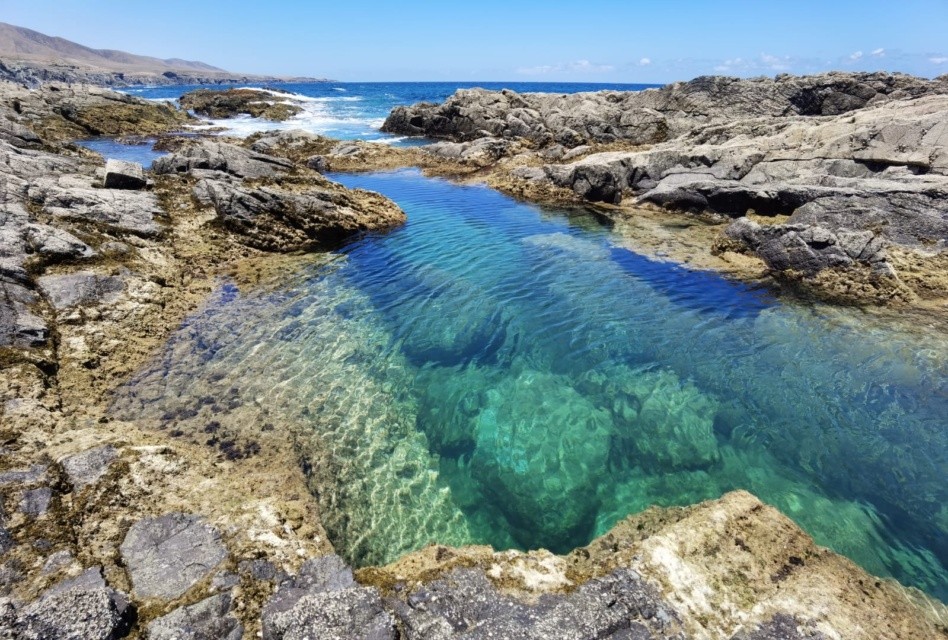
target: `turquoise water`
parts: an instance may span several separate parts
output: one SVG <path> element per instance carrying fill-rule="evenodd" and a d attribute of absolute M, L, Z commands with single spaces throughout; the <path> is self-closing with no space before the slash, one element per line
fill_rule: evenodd
<path fill-rule="evenodd" d="M 652 505 L 688 504 L 746 488 L 792 517 L 817 539 L 869 569 L 948 599 L 946 470 L 948 398 L 948 342 L 942 332 L 919 325 L 902 327 L 862 312 L 777 301 L 761 290 L 620 249 L 611 231 L 588 212 L 546 210 L 514 201 L 483 187 L 461 186 L 404 172 L 334 176 L 345 185 L 380 191 L 404 207 L 410 222 L 389 235 L 364 237 L 334 253 L 311 257 L 259 287 L 242 289 L 228 283 L 174 335 L 163 353 L 115 397 L 116 414 L 147 418 L 181 431 L 256 434 L 276 426 L 294 430 L 329 537 L 340 552 L 356 565 L 384 563 L 433 541 L 566 551 L 608 530 L 618 519 Z"/>

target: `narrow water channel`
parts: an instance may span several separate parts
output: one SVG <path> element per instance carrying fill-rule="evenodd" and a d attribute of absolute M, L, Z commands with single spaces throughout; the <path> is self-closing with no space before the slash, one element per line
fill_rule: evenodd
<path fill-rule="evenodd" d="M 164 352 L 115 397 L 117 414 L 181 423 L 228 422 L 252 431 L 279 421 L 292 425 L 326 454 L 308 463 L 327 529 L 337 550 L 357 565 L 384 563 L 433 541 L 566 551 L 608 530 L 618 519 L 653 505 L 688 505 L 742 487 L 791 516 L 819 541 L 867 568 L 948 600 L 948 337 L 922 326 L 905 326 L 858 311 L 787 302 L 715 275 L 648 259 L 619 247 L 609 229 L 588 213 L 545 210 L 516 202 L 484 187 L 460 186 L 405 172 L 335 176 L 343 185 L 380 191 L 405 209 L 410 222 L 393 233 L 361 239 L 332 254 L 307 260 L 261 288 L 243 291 L 228 283 L 173 336 Z"/>

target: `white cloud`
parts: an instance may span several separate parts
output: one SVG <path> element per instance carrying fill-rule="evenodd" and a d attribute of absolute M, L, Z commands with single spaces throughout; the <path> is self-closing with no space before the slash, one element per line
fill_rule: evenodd
<path fill-rule="evenodd" d="M 639 60 L 639 66 L 647 66 L 651 64 L 652 63 L 651 59 L 647 57 L 644 57 Z"/>
<path fill-rule="evenodd" d="M 861 51 L 856 51 L 849 56 L 850 60 L 857 61 L 864 57 L 864 53 Z"/>
<path fill-rule="evenodd" d="M 762 62 L 768 69 L 776 71 L 783 71 L 791 69 L 789 63 L 790 59 L 789 56 L 782 58 L 772 55 L 763 52 L 760 57 Z"/>
<path fill-rule="evenodd" d="M 883 48 L 879 48 L 872 51 L 871 55 L 875 57 L 884 57 L 887 51 Z"/>
<path fill-rule="evenodd" d="M 571 63 L 551 65 L 542 65 L 531 67 L 522 67 L 517 69 L 517 73 L 523 75 L 546 75 L 554 73 L 607 73 L 613 71 L 614 67 L 611 65 L 593 63 L 586 59 L 582 59 Z"/>
<path fill-rule="evenodd" d="M 934 57 L 930 57 L 929 60 L 932 64 L 939 65 L 945 64 L 948 60 L 948 57 L 940 56 L 936 56 Z"/>

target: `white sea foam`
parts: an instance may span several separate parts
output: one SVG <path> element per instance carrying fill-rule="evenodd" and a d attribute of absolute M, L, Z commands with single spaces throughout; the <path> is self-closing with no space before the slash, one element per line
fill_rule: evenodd
<path fill-rule="evenodd" d="M 361 134 L 373 136 L 384 120 L 361 117 L 357 111 L 333 109 L 332 103 L 341 101 L 352 102 L 358 101 L 347 98 L 318 98 L 304 97 L 299 101 L 294 94 L 293 100 L 302 108 L 301 112 L 281 122 L 275 122 L 246 115 L 225 119 L 206 119 L 202 124 L 206 127 L 222 127 L 221 134 L 238 137 L 246 137 L 256 132 L 301 129 L 314 133 L 336 135 L 345 132 L 347 137 Z"/>

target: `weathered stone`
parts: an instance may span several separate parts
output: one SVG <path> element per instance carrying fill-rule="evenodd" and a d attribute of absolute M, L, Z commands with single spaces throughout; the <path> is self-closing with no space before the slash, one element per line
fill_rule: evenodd
<path fill-rule="evenodd" d="M 34 465 L 27 469 L 17 470 L 12 470 L 0 473 L 0 487 L 8 485 L 29 485 L 41 482 L 45 477 L 47 467 L 43 465 Z"/>
<path fill-rule="evenodd" d="M 100 275 L 90 272 L 78 272 L 73 274 L 44 276 L 38 279 L 38 285 L 54 309 L 63 310 L 78 306 L 105 304 L 113 302 L 119 298 L 125 287 L 122 277 L 116 276 L 108 276 Z"/>
<path fill-rule="evenodd" d="M 148 625 L 147 636 L 150 640 L 240 640 L 243 636 L 243 627 L 231 613 L 231 597 L 227 594 L 220 594 L 201 601 L 193 605 L 177 609 L 166 615 L 156 619 Z"/>
<path fill-rule="evenodd" d="M 24 492 L 19 505 L 19 510 L 23 513 L 30 516 L 35 517 L 45 514 L 49 507 L 52 496 L 52 490 L 48 487 L 41 487 L 39 488 L 31 489 Z"/>
<path fill-rule="evenodd" d="M 209 140 L 202 140 L 195 142 L 189 142 L 169 156 L 165 156 L 155 161 L 153 171 L 158 174 L 184 173 L 197 169 L 221 171 L 242 178 L 259 178 L 272 177 L 293 170 L 292 162 L 252 151 L 233 144 Z"/>
<path fill-rule="evenodd" d="M 73 486 L 77 490 L 97 482 L 102 476 L 106 474 L 111 464 L 118 456 L 117 450 L 111 445 L 105 445 L 66 458 L 61 461 L 61 465 L 66 472 Z"/>
<path fill-rule="evenodd" d="M 590 581 L 569 595 L 546 595 L 532 604 L 504 594 L 489 581 L 483 571 L 475 569 L 456 569 L 444 576 L 392 603 L 405 639 L 502 638 L 513 640 L 539 638 L 613 639 L 628 638 L 685 638 L 678 613 L 633 570 L 620 569 L 604 577 Z"/>
<path fill-rule="evenodd" d="M 133 621 L 133 611 L 125 595 L 108 587 L 103 579 L 99 567 L 87 570 L 78 577 L 66 580 L 48 590 L 36 601 L 25 607 L 17 616 L 15 637 L 25 640 L 116 640 L 126 634 Z"/>
<path fill-rule="evenodd" d="M 755 251 L 771 269 L 778 271 L 790 270 L 811 275 L 828 268 L 852 266 L 857 261 L 872 265 L 880 265 L 886 261 L 886 242 L 871 232 L 832 232 L 822 227 L 790 224 L 780 225 L 760 225 L 743 217 L 730 225 L 726 231 L 727 235 L 742 242 Z"/>
<path fill-rule="evenodd" d="M 143 169 L 141 165 L 137 163 L 113 159 L 109 159 L 106 163 L 105 168 L 104 187 L 108 189 L 128 189 L 135 190 L 144 188 L 147 183 L 145 179 Z"/>
<path fill-rule="evenodd" d="M 344 190 L 331 183 L 315 184 L 300 192 L 274 187 L 253 188 L 217 180 L 203 180 L 196 188 L 196 194 L 212 204 L 226 227 L 241 235 L 247 244 L 264 250 L 279 251 L 306 250 L 337 243 L 360 232 L 386 230 L 404 222 L 404 212 L 384 197 L 369 192 Z"/>
<path fill-rule="evenodd" d="M 370 640 L 393 640 L 396 636 L 393 618 L 383 607 L 381 599 L 375 589 L 360 587 L 353 580 L 351 571 L 338 556 L 330 555 L 305 562 L 297 576 L 283 583 L 265 607 L 261 618 L 264 640 L 302 640 L 306 638 L 346 638 Z"/>
<path fill-rule="evenodd" d="M 287 574 L 271 562 L 261 559 L 241 561 L 238 565 L 238 569 L 241 574 L 246 575 L 255 580 L 267 581 L 281 583 L 288 579 Z"/>
<path fill-rule="evenodd" d="M 223 90 L 200 89 L 186 93 L 179 99 L 181 106 L 194 112 L 214 119 L 229 118 L 244 114 L 275 121 L 283 121 L 301 112 L 302 108 L 288 95 L 282 95 L 275 91 L 239 88 Z"/>
<path fill-rule="evenodd" d="M 68 550 L 61 550 L 50 555 L 44 564 L 43 569 L 43 574 L 53 574 L 69 567 L 76 561 L 72 553 Z"/>
<path fill-rule="evenodd" d="M 637 92 L 600 91 L 595 93 L 557 94 L 519 94 L 512 91 L 459 90 L 442 104 L 422 103 L 407 107 L 395 107 L 383 125 L 382 131 L 463 141 L 489 136 L 511 138 L 523 137 L 539 144 L 561 144 L 572 148 L 588 142 L 606 143 L 621 140 L 634 144 L 654 144 L 674 138 L 699 126 L 729 122 L 739 118 L 836 115 L 903 97 L 919 97 L 948 91 L 945 84 L 898 74 L 830 73 L 810 76 L 744 79 L 721 77 L 704 77 L 668 85 L 660 89 Z"/>
<path fill-rule="evenodd" d="M 826 635 L 806 625 L 801 625 L 791 616 L 784 614 L 776 614 L 770 621 L 758 625 L 751 631 L 743 631 L 732 636 L 731 640 L 828 640 Z"/>
<path fill-rule="evenodd" d="M 126 232 L 145 237 L 157 236 L 162 229 L 154 218 L 164 215 L 156 196 L 150 192 L 113 189 L 98 189 L 93 187 L 91 178 L 65 177 L 43 177 L 32 183 L 29 189 L 29 198 L 42 207 L 44 211 L 55 218 L 67 221 L 95 225 L 110 231 Z"/>
<path fill-rule="evenodd" d="M 21 284 L 7 281 L 0 276 L 0 346 L 19 347 L 29 347 L 42 346 L 47 342 L 49 331 L 45 320 L 30 310 L 29 305 L 36 301 L 36 295 Z"/>
<path fill-rule="evenodd" d="M 324 173 L 330 170 L 330 164 L 328 159 L 324 156 L 320 155 L 309 157 L 306 162 L 306 166 L 311 169 L 320 173 Z"/>
<path fill-rule="evenodd" d="M 197 583 L 211 574 L 228 555 L 217 530 L 209 526 L 198 516 L 178 513 L 140 520 L 131 527 L 120 548 L 122 556 L 131 577 L 134 595 L 138 598 L 145 599 L 173 600 L 181 596 Z"/>

